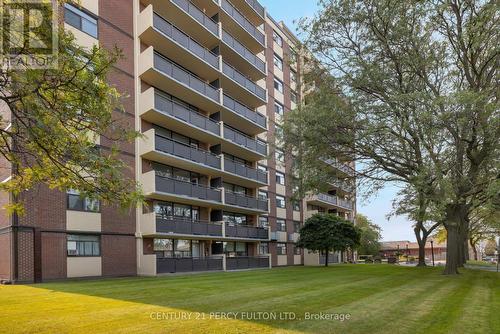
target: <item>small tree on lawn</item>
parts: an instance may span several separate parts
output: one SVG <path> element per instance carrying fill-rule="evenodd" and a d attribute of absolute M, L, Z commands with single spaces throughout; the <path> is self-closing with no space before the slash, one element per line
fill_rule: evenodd
<path fill-rule="evenodd" d="M 331 214 L 314 214 L 311 218 L 307 219 L 300 231 L 300 236 L 296 246 L 316 252 L 321 251 L 325 252 L 325 266 L 328 266 L 328 255 L 330 251 L 338 251 L 343 252 L 349 249 L 353 249 L 359 246 L 361 233 L 357 227 L 352 223 L 338 216 Z"/>

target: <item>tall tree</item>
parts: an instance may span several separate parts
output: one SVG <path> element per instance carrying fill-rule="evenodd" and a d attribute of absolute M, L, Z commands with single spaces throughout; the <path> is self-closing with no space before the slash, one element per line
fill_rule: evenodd
<path fill-rule="evenodd" d="M 418 262 L 417 266 L 423 267 L 426 266 L 425 257 L 425 250 L 428 238 L 438 227 L 442 225 L 441 221 L 442 217 L 437 213 L 432 201 L 428 198 L 424 192 L 413 189 L 411 185 L 408 185 L 398 193 L 398 197 L 394 200 L 393 205 L 394 208 L 393 215 L 405 215 L 414 223 L 413 227 L 419 250 Z"/>
<path fill-rule="evenodd" d="M 299 239 L 296 246 L 317 252 L 323 252 L 325 255 L 325 266 L 328 266 L 328 260 L 329 252 L 333 251 L 344 252 L 348 250 L 352 250 L 359 246 L 361 233 L 359 229 L 355 227 L 353 223 L 333 214 L 316 214 L 305 221 L 304 225 L 301 229 Z"/>
<path fill-rule="evenodd" d="M 65 31 L 63 24 L 55 31 L 58 36 L 57 64 L 55 68 L 40 68 L 3 66 L 0 70 L 0 113 L 0 154 L 6 163 L 1 167 L 12 169 L 12 178 L 0 184 L 0 189 L 12 193 L 15 199 L 24 190 L 42 183 L 53 189 L 65 190 L 76 189 L 84 196 L 127 207 L 136 204 L 141 198 L 140 188 L 133 178 L 127 177 L 129 168 L 118 157 L 119 143 L 132 141 L 138 136 L 130 119 L 115 112 L 123 110 L 122 103 L 126 96 L 108 83 L 107 78 L 122 54 L 118 49 L 108 50 L 95 46 L 89 50 L 78 45 L 73 35 Z M 48 25 L 42 25 L 38 31 L 42 34 L 51 34 L 53 21 Z M 30 56 L 30 49 L 25 46 L 17 51 L 16 57 Z M 97 137 L 111 144 L 111 148 L 105 148 L 96 144 Z M 22 204 L 14 202 L 9 206 L 11 210 L 22 211 Z M 29 30 L 23 31 L 18 34 L 30 34 Z M 28 41 L 28 35 L 22 39 Z"/>
<path fill-rule="evenodd" d="M 360 244 L 358 248 L 358 254 L 365 255 L 379 255 L 381 234 L 381 228 L 377 225 L 372 222 L 364 215 L 358 213 L 356 216 L 356 227 L 358 227 L 360 231 Z"/>
<path fill-rule="evenodd" d="M 317 175 L 324 174 L 318 164 L 312 162 L 314 155 L 327 159 L 338 156 L 350 156 L 358 161 L 359 175 L 371 179 L 375 189 L 387 182 L 405 182 L 432 201 L 448 232 L 446 274 L 456 274 L 462 262 L 472 200 L 492 181 L 479 177 L 485 170 L 498 163 L 500 128 L 497 69 L 500 57 L 498 50 L 500 25 L 499 14 L 495 1 L 431 1 L 411 2 L 386 0 L 372 1 L 323 0 L 318 14 L 313 18 L 302 22 L 302 29 L 305 33 L 305 45 L 319 60 L 322 73 L 312 73 L 315 91 L 307 101 L 288 118 L 285 133 L 286 141 L 298 155 L 297 163 L 301 188 L 305 190 L 319 184 Z M 333 75 L 336 80 L 328 80 Z"/>

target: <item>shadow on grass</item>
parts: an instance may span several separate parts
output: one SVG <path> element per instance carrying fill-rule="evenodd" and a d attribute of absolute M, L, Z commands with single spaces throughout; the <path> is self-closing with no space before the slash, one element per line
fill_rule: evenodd
<path fill-rule="evenodd" d="M 424 280 L 429 281 L 429 287 L 441 284 L 444 279 L 438 268 L 415 268 L 384 265 L 336 265 L 331 267 L 299 267 L 241 272 L 227 272 L 178 276 L 165 276 L 150 278 L 143 277 L 69 281 L 34 285 L 33 287 L 60 292 L 105 298 L 154 306 L 151 312 L 164 312 L 164 308 L 175 311 L 172 316 L 181 316 L 183 311 L 204 314 L 209 320 L 216 316 L 232 313 L 236 320 L 265 325 L 277 329 L 314 333 L 329 332 L 346 326 L 339 319 L 329 320 L 305 320 L 305 313 L 317 314 L 324 313 L 345 313 L 353 302 L 357 305 L 365 299 L 373 299 L 380 295 L 379 308 L 387 307 L 386 303 L 400 301 L 391 291 L 402 289 L 409 289 L 418 282 Z"/>

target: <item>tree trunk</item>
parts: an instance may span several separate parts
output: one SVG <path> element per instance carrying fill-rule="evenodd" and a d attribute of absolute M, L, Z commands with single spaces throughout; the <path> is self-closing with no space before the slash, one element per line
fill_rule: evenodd
<path fill-rule="evenodd" d="M 328 249 L 325 253 L 325 267 L 328 267 L 329 257 L 329 253 Z"/>
<path fill-rule="evenodd" d="M 414 229 L 414 230 L 419 248 L 419 254 L 417 267 L 424 267 L 426 266 L 425 259 L 425 248 L 427 237 L 426 233 L 421 228 L 422 224 L 421 223 L 417 223 Z M 421 232 L 423 232 L 421 237 Z"/>
<path fill-rule="evenodd" d="M 469 241 L 474 254 L 474 260 L 477 261 L 478 261 L 478 254 L 476 246 L 473 240 L 473 238 L 470 238 Z"/>
<path fill-rule="evenodd" d="M 458 268 L 462 266 L 465 258 L 464 253 L 463 230 L 468 229 L 467 222 L 468 208 L 466 204 L 459 203 L 448 205 L 446 209 L 446 215 L 444 224 L 447 231 L 447 247 L 446 264 L 444 272 L 445 275 L 454 275 L 459 274 Z"/>
<path fill-rule="evenodd" d="M 443 274 L 448 275 L 455 275 L 459 274 L 458 269 L 459 265 L 458 264 L 459 256 L 458 227 L 454 224 L 448 224 L 448 222 L 445 226 L 447 231 L 447 246 L 446 261 L 446 265 Z"/>
<path fill-rule="evenodd" d="M 417 266 L 420 267 L 424 267 L 426 266 L 425 257 L 425 250 L 427 238 L 425 237 L 418 242 L 419 246 L 419 257 Z"/>

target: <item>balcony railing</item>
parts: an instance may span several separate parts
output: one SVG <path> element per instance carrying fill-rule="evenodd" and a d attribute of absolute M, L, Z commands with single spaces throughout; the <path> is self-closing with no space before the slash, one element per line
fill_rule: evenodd
<path fill-rule="evenodd" d="M 188 14 L 201 24 L 207 29 L 215 35 L 218 36 L 218 24 L 209 17 L 204 14 L 203 11 L 196 7 L 194 4 L 187 0 L 170 0 L 175 4 L 184 10 Z"/>
<path fill-rule="evenodd" d="M 165 177 L 157 174 L 155 178 L 156 184 L 156 190 L 162 192 L 177 195 L 206 200 L 217 202 L 221 202 L 221 194 L 220 190 L 199 185 L 188 182 L 183 181 Z"/>
<path fill-rule="evenodd" d="M 155 109 L 161 112 L 164 112 L 199 128 L 210 132 L 217 135 L 220 135 L 220 128 L 219 123 L 193 110 L 186 107 L 186 106 L 173 101 L 160 93 L 160 91 L 155 90 Z"/>
<path fill-rule="evenodd" d="M 265 11 L 263 6 L 256 0 L 245 0 L 255 11 L 256 12 L 263 18 L 264 17 L 264 13 Z"/>
<path fill-rule="evenodd" d="M 256 152 L 262 155 L 267 155 L 267 145 L 257 140 L 239 132 L 228 127 L 224 125 L 224 138 L 229 140 L 252 151 Z"/>
<path fill-rule="evenodd" d="M 252 93 L 258 97 L 262 100 L 266 101 L 266 90 L 259 86 L 254 82 L 249 79 L 238 71 L 232 66 L 225 62 L 224 61 L 222 69 L 224 74 Z"/>
<path fill-rule="evenodd" d="M 269 268 L 269 256 L 257 256 L 255 257 L 230 257 L 226 258 L 226 270 L 241 270 L 245 269 L 264 268 Z"/>
<path fill-rule="evenodd" d="M 173 155 L 179 157 L 207 166 L 218 169 L 222 168 L 221 167 L 221 160 L 220 156 L 215 155 L 210 152 L 197 148 L 177 142 L 171 139 L 156 135 L 155 138 L 155 149 L 159 151 Z"/>
<path fill-rule="evenodd" d="M 214 223 L 206 221 L 194 221 L 185 219 L 181 217 L 172 217 L 156 216 L 156 231 L 160 233 L 172 233 L 188 235 L 193 235 L 214 236 L 221 237 L 223 236 L 221 223 Z"/>
<path fill-rule="evenodd" d="M 267 173 L 257 169 L 251 168 L 241 163 L 237 162 L 227 159 L 225 159 L 224 164 L 224 170 L 231 173 L 253 180 L 259 181 L 259 182 L 267 184 L 268 180 L 267 179 Z"/>
<path fill-rule="evenodd" d="M 325 162 L 330 165 L 346 174 L 350 176 L 354 176 L 355 172 L 355 170 L 349 166 L 344 163 L 337 161 L 339 160 L 333 159 L 329 159 L 325 161 Z"/>
<path fill-rule="evenodd" d="M 218 56 L 213 53 L 194 40 L 189 36 L 180 30 L 172 24 L 157 14 L 155 12 L 153 18 L 153 23 L 154 27 L 167 36 L 203 60 L 214 68 L 218 69 L 219 63 Z"/>
<path fill-rule="evenodd" d="M 245 238 L 259 239 L 263 239 L 268 240 L 269 236 L 268 229 L 260 227 L 247 225 L 242 225 L 226 223 L 225 229 L 226 237 Z"/>
<path fill-rule="evenodd" d="M 326 202 L 333 205 L 337 205 L 338 204 L 337 197 L 335 196 L 330 195 L 321 193 L 317 195 L 318 199 L 322 201 Z"/>
<path fill-rule="evenodd" d="M 234 50 L 264 74 L 266 70 L 265 63 L 259 58 L 249 50 L 240 43 L 232 36 L 224 30 L 222 32 L 222 40 Z"/>
<path fill-rule="evenodd" d="M 188 258 L 171 258 L 157 257 L 157 274 L 166 273 L 186 272 L 209 271 L 214 271 L 223 270 L 223 256 L 219 257 L 206 257 L 202 258 L 198 257 Z"/>
<path fill-rule="evenodd" d="M 265 117 L 261 114 L 257 112 L 250 109 L 224 93 L 224 99 L 223 103 L 225 107 L 233 111 L 241 116 L 262 127 L 263 128 L 267 128 L 267 121 Z"/>
<path fill-rule="evenodd" d="M 219 102 L 219 89 L 218 89 L 203 81 L 199 78 L 185 70 L 163 56 L 156 52 L 155 51 L 154 58 L 154 67 L 162 73 L 187 86 L 210 99 L 216 102 Z"/>
<path fill-rule="evenodd" d="M 233 205 L 241 207 L 263 211 L 268 211 L 268 201 L 245 195 L 236 193 L 226 190 L 225 193 L 225 204 Z"/>
<path fill-rule="evenodd" d="M 227 12 L 229 16 L 231 16 L 239 25 L 256 39 L 261 45 L 265 45 L 265 38 L 263 33 L 262 33 L 250 22 L 227 0 L 222 0 L 222 6 L 223 10 Z"/>
<path fill-rule="evenodd" d="M 353 209 L 353 205 L 352 201 L 342 200 L 344 199 L 338 199 L 338 205 L 341 207 L 351 210 Z"/>

